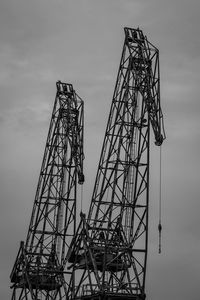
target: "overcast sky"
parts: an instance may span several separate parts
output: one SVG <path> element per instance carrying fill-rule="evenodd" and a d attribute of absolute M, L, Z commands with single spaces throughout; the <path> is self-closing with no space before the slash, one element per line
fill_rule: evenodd
<path fill-rule="evenodd" d="M 0 5 L 0 188 L 1 198 L 0 221 L 0 299 L 7 300 L 11 299 L 9 276 L 16 257 L 20 241 L 26 237 L 51 114 L 55 97 L 57 80 L 72 83 L 75 89 L 85 102 L 85 166 L 86 182 L 84 190 L 85 208 L 91 195 L 109 108 L 111 101 L 124 39 L 123 27 L 141 28 L 148 38 L 160 51 L 160 59 L 162 108 L 164 115 L 167 138 L 162 148 L 162 212 L 163 222 L 162 253 L 158 255 L 158 235 L 157 231 L 158 211 L 159 150 L 152 142 L 151 153 L 151 185 L 149 250 L 147 280 L 147 300 L 154 300 L 199 300 L 200 266 L 200 217 L 200 182 L 199 178 L 200 162 L 199 156 L 200 150 L 200 101 L 199 97 L 200 75 L 200 0 L 103 0 L 1 0 Z"/>

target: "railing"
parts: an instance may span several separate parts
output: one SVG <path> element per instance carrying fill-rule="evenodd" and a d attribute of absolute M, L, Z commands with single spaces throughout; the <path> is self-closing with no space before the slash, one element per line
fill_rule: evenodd
<path fill-rule="evenodd" d="M 104 283 L 103 290 L 105 292 L 113 294 L 131 294 L 138 295 L 139 293 L 139 289 L 137 284 L 129 284 L 125 283 L 120 285 L 109 285 L 108 283 Z M 81 296 L 87 296 L 92 294 L 96 294 L 101 292 L 98 285 L 96 284 L 86 284 L 82 286 L 82 289 Z"/>

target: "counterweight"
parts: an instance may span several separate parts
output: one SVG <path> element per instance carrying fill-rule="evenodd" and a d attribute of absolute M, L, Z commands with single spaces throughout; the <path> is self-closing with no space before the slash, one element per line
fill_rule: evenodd
<path fill-rule="evenodd" d="M 163 117 L 160 105 L 159 53 L 157 48 L 151 44 L 140 29 L 125 28 L 125 39 L 116 83 L 107 125 L 100 158 L 90 207 L 88 215 L 81 213 L 81 221 L 70 247 L 67 257 L 69 265 L 69 270 L 73 269 L 73 277 L 68 294 L 69 299 L 101 300 L 106 299 L 112 300 L 117 299 L 130 299 L 134 300 L 145 299 L 145 286 L 148 240 L 149 177 L 150 126 L 152 127 L 156 145 L 160 146 L 165 138 L 163 123 Z"/>
<path fill-rule="evenodd" d="M 66 256 L 71 240 L 75 233 L 76 229 L 77 182 L 82 185 L 84 181 L 83 168 L 83 161 L 84 157 L 83 150 L 83 101 L 75 92 L 72 85 L 60 82 L 57 82 L 57 92 L 45 148 L 33 209 L 26 242 L 21 242 L 20 248 L 11 274 L 12 289 L 13 288 L 12 300 L 32 299 L 37 300 L 66 299 L 69 279 L 72 275 L 72 271 L 66 271 Z"/>

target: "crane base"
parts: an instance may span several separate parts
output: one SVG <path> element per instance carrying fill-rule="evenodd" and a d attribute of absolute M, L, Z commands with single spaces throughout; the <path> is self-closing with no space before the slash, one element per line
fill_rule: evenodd
<path fill-rule="evenodd" d="M 109 293 L 105 294 L 99 293 L 94 293 L 96 294 L 86 295 L 79 297 L 75 298 L 75 300 L 142 300 L 146 298 L 139 295 L 134 295 L 118 293 Z"/>
<path fill-rule="evenodd" d="M 31 275 L 30 277 L 29 275 L 29 280 L 26 280 L 24 276 L 16 276 L 12 282 L 15 283 L 16 286 L 20 288 L 25 287 L 29 289 L 30 287 L 33 289 L 43 290 L 50 291 L 55 290 L 61 287 L 61 284 L 54 278 L 50 278 L 47 276 L 48 277 L 37 275 Z"/>

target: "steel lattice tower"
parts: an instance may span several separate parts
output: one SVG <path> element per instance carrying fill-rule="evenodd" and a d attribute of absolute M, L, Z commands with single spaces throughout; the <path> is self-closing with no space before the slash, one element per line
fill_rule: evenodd
<path fill-rule="evenodd" d="M 26 242 L 21 242 L 20 248 L 11 274 L 11 281 L 13 284 L 12 300 L 32 299 L 37 300 L 66 299 L 69 279 L 72 275 L 72 271 L 66 270 L 66 256 L 71 240 L 75 233 L 76 229 L 77 182 L 82 185 L 84 181 L 83 168 L 83 161 L 84 157 L 83 150 L 83 101 L 75 92 L 72 85 L 60 82 L 57 82 L 57 92 L 45 148 L 33 209 Z"/>
<path fill-rule="evenodd" d="M 69 299 L 101 300 L 106 299 L 110 300 L 119 299 L 145 299 L 145 284 L 148 242 L 149 173 L 150 126 L 153 130 L 156 145 L 160 146 L 165 138 L 163 123 L 163 117 L 160 105 L 159 53 L 157 48 L 152 45 L 140 29 L 125 28 L 125 39 L 116 83 L 97 172 L 91 203 L 88 215 L 81 213 L 81 221 L 70 247 L 67 257 L 70 268 L 74 271 L 69 292 Z"/>

